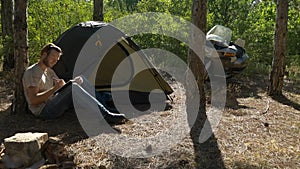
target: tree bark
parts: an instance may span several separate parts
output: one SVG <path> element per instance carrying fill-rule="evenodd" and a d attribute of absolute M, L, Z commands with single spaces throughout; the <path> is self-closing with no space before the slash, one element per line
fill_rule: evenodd
<path fill-rule="evenodd" d="M 204 87 L 204 83 L 205 67 L 201 60 L 204 59 L 205 48 L 205 36 L 200 34 L 194 30 L 191 30 L 190 44 L 195 50 L 189 49 L 189 53 L 188 60 L 189 67 L 193 74 L 198 86 L 198 91 L 200 96 L 199 103 L 199 108 L 197 117 L 191 129 L 190 135 L 193 141 L 195 147 L 195 151 L 199 151 L 197 146 L 198 146 L 199 139 L 201 131 L 207 118 L 206 113 L 206 99 Z M 192 13 L 192 23 L 198 28 L 205 34 L 206 28 L 206 0 L 193 0 Z M 187 92 L 187 100 L 192 99 L 196 99 L 193 93 Z M 188 107 L 187 110 L 188 114 L 192 114 L 191 113 Z M 196 54 L 195 49 L 199 49 Z M 189 107 L 189 105 L 186 106 Z"/>
<path fill-rule="evenodd" d="M 285 67 L 285 63 L 287 35 L 287 31 L 288 9 L 288 1 L 286 0 L 277 0 L 277 6 L 276 25 L 275 29 L 274 48 L 274 56 L 272 64 L 272 69 L 270 75 L 270 82 L 268 90 L 268 94 L 271 96 L 277 96 L 282 95 L 282 91 L 284 80 Z"/>
<path fill-rule="evenodd" d="M 205 67 L 203 63 L 200 58 L 204 59 L 206 40 L 205 36 L 206 32 L 206 20 L 207 4 L 207 0 L 193 0 L 192 13 L 192 23 L 204 33 L 200 35 L 194 31 L 191 32 L 191 44 L 193 49 L 197 50 L 197 54 L 193 50 L 189 49 L 188 63 L 190 68 L 194 75 L 197 82 L 200 96 L 199 104 L 199 108 L 197 117 L 191 129 L 190 134 L 191 138 L 193 142 L 195 157 L 196 168 L 225 168 L 224 163 L 222 159 L 221 153 L 218 147 L 216 139 L 214 135 L 210 126 L 203 132 L 211 132 L 212 134 L 206 141 L 204 140 L 199 141 L 202 130 L 207 119 L 206 110 L 206 100 L 204 79 L 205 73 Z M 193 99 L 193 93 L 187 93 L 187 104 L 191 101 L 188 99 Z M 187 105 L 187 111 L 188 115 L 194 110 L 189 110 L 189 105 Z M 198 54 L 201 56 L 196 55 Z"/>
<path fill-rule="evenodd" d="M 13 69 L 15 65 L 13 42 L 13 0 L 1 0 L 1 13 L 2 33 L 2 41 L 4 52 L 5 50 L 4 57 L 3 66 L 3 70 L 9 70 Z"/>
<path fill-rule="evenodd" d="M 28 0 L 15 0 L 15 6 L 14 27 L 14 44 L 15 48 L 14 53 L 16 59 L 15 70 L 15 98 L 13 104 L 13 112 L 16 113 L 24 112 L 24 110 L 27 110 L 25 97 L 24 96 L 24 91 L 22 83 L 22 77 L 25 70 L 28 66 L 28 31 L 27 14 Z"/>
<path fill-rule="evenodd" d="M 96 21 L 102 21 L 104 20 L 103 7 L 104 9 L 103 0 L 95 0 L 93 1 L 94 5 L 93 20 Z"/>
<path fill-rule="evenodd" d="M 193 73 L 198 84 L 198 86 L 200 97 L 200 108 L 199 112 L 200 114 L 204 113 L 205 115 L 206 111 L 206 100 L 204 88 L 204 73 L 205 67 L 200 58 L 204 59 L 204 55 L 202 56 L 198 56 L 194 51 L 190 49 L 189 51 L 188 62 L 190 68 Z M 206 13 L 207 9 L 206 0 L 195 0 L 193 1 L 192 14 L 192 23 L 196 26 L 205 34 L 206 32 Z M 200 48 L 200 52 L 197 52 L 203 54 L 205 53 L 205 41 L 200 40 L 200 42 L 195 39 L 195 38 L 200 36 L 195 33 L 197 32 L 192 32 L 191 35 L 191 44 L 192 46 L 196 46 L 196 48 Z"/>

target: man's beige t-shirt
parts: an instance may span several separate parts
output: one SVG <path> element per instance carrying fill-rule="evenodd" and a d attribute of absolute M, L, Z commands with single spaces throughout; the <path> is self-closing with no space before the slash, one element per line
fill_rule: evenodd
<path fill-rule="evenodd" d="M 36 63 L 27 68 L 27 69 L 24 73 L 22 81 L 23 83 L 25 97 L 27 101 L 29 108 L 34 115 L 38 116 L 41 112 L 45 105 L 45 103 L 44 103 L 37 105 L 32 105 L 29 100 L 28 97 L 27 91 L 30 86 L 34 87 L 38 87 L 39 91 L 39 93 L 48 90 L 53 87 L 53 80 L 54 78 L 58 78 L 54 71 L 50 68 L 48 68 L 44 71 L 41 69 L 37 63 Z"/>

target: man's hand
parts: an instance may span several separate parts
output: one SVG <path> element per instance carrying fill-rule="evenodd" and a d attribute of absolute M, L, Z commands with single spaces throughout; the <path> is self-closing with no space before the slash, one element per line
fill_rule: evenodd
<path fill-rule="evenodd" d="M 83 80 L 81 76 L 78 76 L 76 77 L 71 81 L 75 82 L 80 85 L 83 83 Z"/>
<path fill-rule="evenodd" d="M 53 81 L 54 79 L 54 88 L 57 89 L 65 85 L 65 81 L 62 79 L 58 79 L 54 78 Z"/>
<path fill-rule="evenodd" d="M 52 96 L 55 91 L 61 87 L 65 85 L 65 81 L 63 79 L 59 79 L 55 78 L 56 79 L 53 79 L 54 86 L 50 89 L 42 92 L 40 92 L 38 87 L 34 86 L 31 86 L 26 89 L 26 91 L 28 95 L 30 103 L 30 104 L 35 105 L 41 104 L 42 103 L 48 100 L 49 97 Z"/>

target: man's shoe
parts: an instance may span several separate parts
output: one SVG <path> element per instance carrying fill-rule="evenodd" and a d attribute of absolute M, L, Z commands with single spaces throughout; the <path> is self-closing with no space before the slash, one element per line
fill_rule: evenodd
<path fill-rule="evenodd" d="M 117 125 L 124 124 L 129 121 L 125 116 L 124 114 L 117 114 L 113 113 L 109 113 L 105 115 L 104 114 L 104 119 L 111 125 Z"/>

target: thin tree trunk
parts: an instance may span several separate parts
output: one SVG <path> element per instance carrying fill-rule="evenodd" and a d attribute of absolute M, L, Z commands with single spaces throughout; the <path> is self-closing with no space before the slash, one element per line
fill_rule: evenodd
<path fill-rule="evenodd" d="M 104 9 L 103 0 L 94 0 L 94 5 L 93 20 L 96 21 L 102 21 L 104 20 L 103 7 Z"/>
<path fill-rule="evenodd" d="M 222 159 L 221 153 L 218 147 L 217 141 L 213 133 L 206 141 L 204 140 L 199 141 L 202 130 L 207 119 L 206 110 L 206 97 L 204 87 L 204 83 L 205 67 L 200 58 L 204 59 L 205 49 L 206 18 L 207 4 L 207 0 L 193 0 L 192 15 L 192 23 L 200 29 L 204 33 L 202 36 L 193 31 L 191 37 L 191 44 L 194 49 L 201 49 L 196 51 L 200 56 L 190 49 L 189 54 L 188 60 L 189 66 L 195 77 L 197 81 L 200 97 L 198 115 L 195 122 L 192 127 L 190 133 L 191 138 L 193 142 L 195 157 L 195 168 L 225 168 L 224 163 Z M 193 93 L 188 93 L 187 97 L 188 103 L 189 99 L 193 99 Z M 212 132 L 211 125 L 203 132 Z M 192 113 L 193 110 L 189 110 L 189 105 L 187 105 L 187 111 L 188 115 Z"/>
<path fill-rule="evenodd" d="M 192 30 L 190 40 L 190 45 L 195 49 L 200 49 L 197 53 L 191 49 L 189 50 L 188 63 L 191 70 L 197 82 L 199 95 L 200 95 L 199 104 L 199 108 L 197 117 L 191 129 L 190 133 L 193 143 L 195 151 L 195 163 L 199 163 L 200 153 L 200 146 L 199 139 L 202 129 L 207 118 L 206 113 L 206 100 L 204 86 L 204 71 L 205 67 L 200 58 L 204 59 L 204 55 L 205 45 L 205 37 L 201 37 L 196 31 Z M 206 0 L 193 0 L 192 13 L 192 23 L 197 27 L 205 34 L 206 26 Z M 194 93 L 188 93 L 187 99 L 194 99 Z M 188 114 L 191 114 L 188 107 Z M 200 54 L 200 56 L 198 55 L 196 54 Z"/>
<path fill-rule="evenodd" d="M 287 31 L 288 9 L 288 1 L 286 0 L 277 0 L 277 8 L 276 25 L 275 30 L 274 51 L 274 56 L 272 64 L 272 70 L 270 74 L 270 82 L 269 86 L 268 93 L 271 96 L 282 95 L 282 91 L 284 79 L 285 65 L 286 46 L 287 36 Z"/>
<path fill-rule="evenodd" d="M 14 43 L 15 47 L 14 54 L 16 59 L 15 70 L 15 99 L 13 103 L 13 112 L 16 113 L 20 113 L 25 111 L 23 110 L 27 110 L 26 107 L 26 101 L 24 96 L 24 92 L 22 84 L 22 77 L 25 70 L 28 66 L 28 33 L 27 14 L 28 0 L 15 0 L 15 6 L 14 27 Z"/>
<path fill-rule="evenodd" d="M 5 53 L 4 54 L 3 70 L 10 70 L 14 68 L 15 64 L 14 54 L 13 39 L 13 0 L 1 0 L 1 13 L 2 33 L 2 42 Z"/>
<path fill-rule="evenodd" d="M 204 88 L 204 73 L 205 67 L 200 58 L 204 59 L 204 55 L 202 56 L 198 56 L 194 51 L 190 49 L 189 52 L 188 60 L 189 66 L 194 75 L 197 82 L 200 96 L 200 107 L 199 114 L 205 114 L 206 112 L 206 100 Z M 192 14 L 192 23 L 196 26 L 205 34 L 206 30 L 206 0 L 195 0 L 193 1 Z M 200 52 L 197 53 L 205 54 L 204 50 L 205 44 L 203 40 L 200 40 L 200 42 L 195 39 L 195 38 L 200 36 L 195 33 L 197 32 L 192 32 L 191 38 L 191 42 L 193 46 L 197 46 L 197 48 L 200 48 Z"/>

